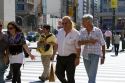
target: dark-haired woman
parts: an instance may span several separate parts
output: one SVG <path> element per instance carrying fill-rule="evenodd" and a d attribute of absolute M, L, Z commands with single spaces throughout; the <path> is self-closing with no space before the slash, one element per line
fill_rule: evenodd
<path fill-rule="evenodd" d="M 23 48 L 24 48 L 31 58 L 32 60 L 36 58 L 30 53 L 30 50 L 29 50 L 27 45 L 26 44 L 25 38 L 20 28 L 16 26 L 18 25 L 15 24 L 15 22 L 9 22 L 7 26 L 7 31 L 8 29 L 7 33 L 8 32 L 9 50 L 10 56 L 9 57 L 11 68 L 12 66 L 13 74 L 12 83 L 17 83 L 15 82 L 20 83 L 21 83 L 21 74 L 20 69 L 23 62 L 24 56 L 23 52 Z"/>

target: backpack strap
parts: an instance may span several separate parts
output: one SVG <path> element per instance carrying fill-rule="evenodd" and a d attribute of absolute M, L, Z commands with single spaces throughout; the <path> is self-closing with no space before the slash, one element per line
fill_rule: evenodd
<path fill-rule="evenodd" d="M 46 36 L 45 40 L 46 40 L 53 35 L 51 34 L 50 34 Z"/>

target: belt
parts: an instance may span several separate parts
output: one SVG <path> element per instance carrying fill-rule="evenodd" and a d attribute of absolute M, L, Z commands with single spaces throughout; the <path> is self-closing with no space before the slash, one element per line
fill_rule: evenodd
<path fill-rule="evenodd" d="M 76 53 L 72 53 L 67 56 L 62 56 L 58 54 L 58 57 L 68 57 L 75 56 L 76 58 Z"/>
<path fill-rule="evenodd" d="M 10 52 L 11 55 L 17 55 L 23 52 L 24 51 L 19 51 L 15 52 Z"/>

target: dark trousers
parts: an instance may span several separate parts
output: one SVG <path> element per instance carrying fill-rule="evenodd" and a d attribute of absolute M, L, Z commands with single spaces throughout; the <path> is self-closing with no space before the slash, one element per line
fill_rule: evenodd
<path fill-rule="evenodd" d="M 110 46 L 110 37 L 106 37 L 106 44 L 108 50 Z"/>
<path fill-rule="evenodd" d="M 10 67 L 8 68 L 10 68 L 8 76 L 12 77 L 13 70 L 12 69 L 11 64 Z"/>
<path fill-rule="evenodd" d="M 64 83 L 75 83 L 74 74 L 75 76 L 75 68 L 76 68 L 75 64 L 75 60 L 76 54 L 72 54 L 68 56 L 59 56 L 58 54 L 57 58 L 56 71 L 55 70 L 56 75 L 61 82 Z M 66 72 L 67 80 L 66 80 L 65 76 L 65 72 Z"/>
<path fill-rule="evenodd" d="M 13 63 L 15 64 L 11 64 L 11 66 L 13 71 L 12 75 L 13 73 L 12 83 L 21 83 L 21 73 L 20 69 L 22 64 L 18 63 Z"/>
<path fill-rule="evenodd" d="M 114 44 L 115 54 L 117 57 L 119 49 L 119 44 Z"/>

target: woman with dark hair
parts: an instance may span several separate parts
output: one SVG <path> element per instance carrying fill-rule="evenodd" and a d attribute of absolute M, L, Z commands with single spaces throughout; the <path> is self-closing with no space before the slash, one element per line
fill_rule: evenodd
<path fill-rule="evenodd" d="M 13 73 L 11 74 L 13 74 L 12 83 L 17 83 L 15 82 L 20 83 L 21 83 L 21 77 L 20 79 L 21 74 L 20 70 L 21 66 L 23 63 L 24 56 L 23 52 L 23 48 L 24 48 L 31 58 L 32 60 L 36 58 L 30 53 L 30 50 L 29 50 L 27 45 L 26 44 L 25 38 L 23 34 L 21 29 L 17 26 L 15 22 L 9 22 L 7 26 L 8 40 L 9 48 L 9 52 L 10 56 L 9 54 L 10 65 L 12 68 Z"/>

